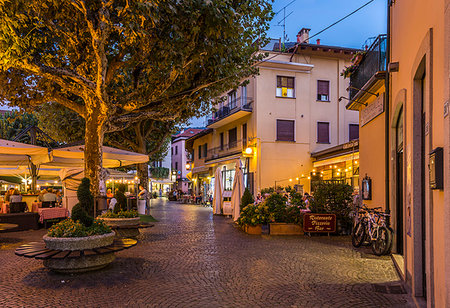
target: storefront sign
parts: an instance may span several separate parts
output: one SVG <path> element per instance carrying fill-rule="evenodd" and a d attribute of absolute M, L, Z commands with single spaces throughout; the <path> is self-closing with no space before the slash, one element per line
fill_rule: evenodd
<path fill-rule="evenodd" d="M 332 233 L 336 231 L 336 214 L 304 214 L 303 222 L 303 226 L 304 232 L 327 232 Z"/>
<path fill-rule="evenodd" d="M 366 107 L 361 110 L 360 115 L 360 119 L 361 127 L 365 125 L 382 113 L 384 112 L 384 95 L 380 95 L 375 101 L 371 103 Z"/>

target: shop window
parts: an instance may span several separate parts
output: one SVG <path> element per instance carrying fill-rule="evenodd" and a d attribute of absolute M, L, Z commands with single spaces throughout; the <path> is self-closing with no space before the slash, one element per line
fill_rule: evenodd
<path fill-rule="evenodd" d="M 294 82 L 295 78 L 293 77 L 277 76 L 277 81 L 276 96 L 279 97 L 294 98 L 295 93 L 294 88 Z"/>
<path fill-rule="evenodd" d="M 276 126 L 277 124 L 276 130 L 277 136 L 276 140 L 279 141 L 295 141 L 295 121 L 293 120 L 278 120 L 277 118 Z"/>
<path fill-rule="evenodd" d="M 354 140 L 359 139 L 359 125 L 357 124 L 349 124 L 349 141 L 350 141 Z"/>
<path fill-rule="evenodd" d="M 228 144 L 229 148 L 233 148 L 237 146 L 237 129 L 236 127 L 234 128 L 229 130 L 228 133 L 229 141 L 228 139 Z"/>
<path fill-rule="evenodd" d="M 326 101 L 326 102 L 330 101 L 329 96 L 329 81 L 319 80 L 317 82 L 317 100 L 320 101 Z"/>
<path fill-rule="evenodd" d="M 317 125 L 317 143 L 325 143 L 329 144 L 330 143 L 329 132 L 329 122 L 318 122 Z"/>

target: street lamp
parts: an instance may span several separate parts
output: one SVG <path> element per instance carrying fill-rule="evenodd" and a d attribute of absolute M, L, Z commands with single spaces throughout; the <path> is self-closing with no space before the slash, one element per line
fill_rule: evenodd
<path fill-rule="evenodd" d="M 186 170 L 190 170 L 191 166 L 189 162 L 187 164 L 186 162 L 185 168 Z"/>

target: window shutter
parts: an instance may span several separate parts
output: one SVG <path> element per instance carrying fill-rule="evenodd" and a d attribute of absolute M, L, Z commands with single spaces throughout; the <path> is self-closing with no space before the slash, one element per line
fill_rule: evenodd
<path fill-rule="evenodd" d="M 350 124 L 349 127 L 349 138 L 350 142 L 352 140 L 359 139 L 359 125 L 355 124 Z"/>
<path fill-rule="evenodd" d="M 329 143 L 329 123 L 327 122 L 319 122 L 317 123 L 318 133 L 317 142 L 320 143 Z"/>
<path fill-rule="evenodd" d="M 294 86 L 294 77 L 289 77 L 285 78 L 287 79 L 287 86 L 288 88 L 292 88 L 293 90 Z"/>
<path fill-rule="evenodd" d="M 292 120 L 277 120 L 277 140 L 280 141 L 295 141 L 294 138 L 294 121 Z"/>
<path fill-rule="evenodd" d="M 325 95 L 329 96 L 329 81 L 326 81 L 318 80 L 318 94 L 321 95 Z"/>
<path fill-rule="evenodd" d="M 229 130 L 229 148 L 235 147 L 236 146 L 237 138 L 237 128 L 232 128 L 234 129 Z"/>

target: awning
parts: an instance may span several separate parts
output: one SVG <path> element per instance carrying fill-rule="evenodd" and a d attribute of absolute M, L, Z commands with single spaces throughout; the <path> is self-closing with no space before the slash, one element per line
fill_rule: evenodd
<path fill-rule="evenodd" d="M 359 152 L 355 152 L 355 153 L 343 155 L 338 156 L 322 160 L 318 160 L 313 162 L 313 167 L 319 167 L 328 165 L 335 164 L 348 161 L 354 160 L 358 160 L 359 158 Z"/>
<path fill-rule="evenodd" d="M 84 168 L 85 163 L 84 154 L 84 144 L 79 146 L 74 146 L 56 149 L 52 150 L 51 154 L 51 162 L 45 165 L 54 167 L 65 168 Z M 147 162 L 149 159 L 148 155 L 127 151 L 105 146 L 102 147 L 103 153 L 103 168 L 113 168 Z"/>
<path fill-rule="evenodd" d="M 201 173 L 209 172 L 209 167 L 205 166 L 197 166 L 199 167 L 194 167 L 192 170 L 192 174 L 196 174 Z"/>
<path fill-rule="evenodd" d="M 30 161 L 36 165 L 50 161 L 49 160 L 48 149 L 43 147 L 32 145 L 0 139 L 0 165 L 5 166 L 28 166 Z"/>

